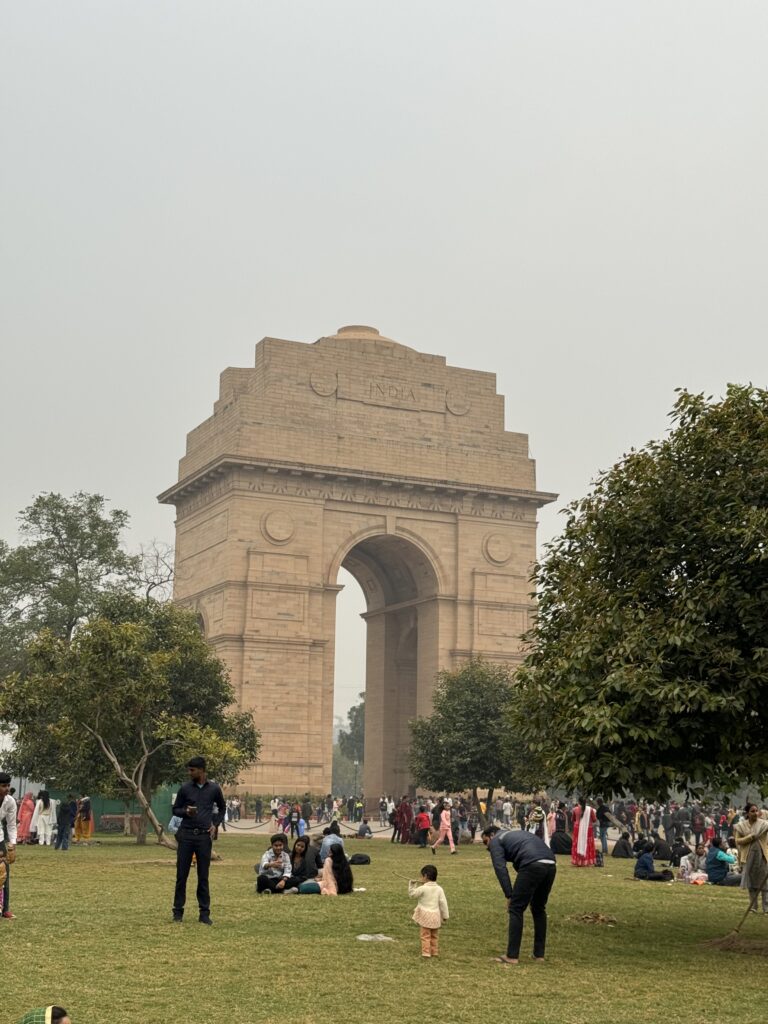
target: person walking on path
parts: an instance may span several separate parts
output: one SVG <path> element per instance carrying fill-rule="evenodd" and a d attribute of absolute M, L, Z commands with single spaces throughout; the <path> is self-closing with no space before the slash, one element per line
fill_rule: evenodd
<path fill-rule="evenodd" d="M 11 779 L 10 775 L 4 772 L 0 772 L 0 851 L 3 855 L 6 871 L 2 886 L 3 896 L 1 911 L 2 919 L 14 919 L 15 915 L 10 911 L 10 863 L 14 856 L 17 839 L 17 805 L 14 797 L 10 795 L 10 787 Z"/>
<path fill-rule="evenodd" d="M 448 906 L 444 891 L 437 883 L 438 871 L 436 866 L 429 864 L 420 869 L 421 881 L 408 880 L 408 895 L 419 900 L 411 919 L 420 926 L 421 954 L 424 958 L 438 957 L 439 953 L 439 930 L 443 922 L 449 919 Z"/>
<path fill-rule="evenodd" d="M 208 925 L 212 924 L 210 913 L 209 873 L 213 838 L 224 817 L 226 806 L 222 791 L 219 785 L 207 779 L 205 759 L 197 755 L 188 761 L 189 780 L 180 787 L 173 806 L 173 814 L 182 820 L 176 835 L 177 845 L 177 871 L 173 910 L 173 921 L 182 922 L 186 900 L 186 887 L 193 857 L 197 860 L 197 896 L 200 923 Z"/>
<path fill-rule="evenodd" d="M 436 856 L 436 848 L 443 843 L 446 838 L 448 839 L 450 848 L 450 853 L 455 854 L 456 850 L 451 827 L 451 809 L 443 804 L 440 813 L 438 834 L 434 843 L 431 847 L 433 856 Z"/>
<path fill-rule="evenodd" d="M 749 891 L 752 912 L 757 913 L 758 893 L 762 898 L 762 912 L 768 915 L 768 820 L 759 816 L 759 810 L 756 804 L 750 802 L 745 809 L 745 816 L 740 819 L 734 827 L 734 837 L 737 845 L 741 875 L 740 887 Z"/>
<path fill-rule="evenodd" d="M 507 965 L 518 965 L 525 910 L 530 906 L 534 925 L 533 960 L 543 961 L 545 956 L 547 925 L 546 905 L 556 876 L 556 862 L 551 850 L 540 838 L 526 831 L 501 831 L 495 826 L 489 826 L 482 832 L 482 840 L 491 856 L 493 868 L 508 904 L 509 920 L 508 944 L 506 954 L 495 958 L 495 961 Z M 513 888 L 507 866 L 508 861 L 518 874 Z"/>

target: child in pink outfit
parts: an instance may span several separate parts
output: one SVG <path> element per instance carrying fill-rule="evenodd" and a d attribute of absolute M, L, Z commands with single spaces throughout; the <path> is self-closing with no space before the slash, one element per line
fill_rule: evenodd
<path fill-rule="evenodd" d="M 450 808 L 443 806 L 440 816 L 440 823 L 438 835 L 436 840 L 432 847 L 433 856 L 436 855 L 436 848 L 443 843 L 445 838 L 449 839 L 450 853 L 453 854 L 456 852 L 451 825 L 451 812 Z"/>
<path fill-rule="evenodd" d="M 430 863 L 421 869 L 421 883 L 409 880 L 409 896 L 418 898 L 418 903 L 411 918 L 420 926 L 420 933 L 422 957 L 429 958 L 439 956 L 438 943 L 439 930 L 443 922 L 448 920 L 449 916 L 447 901 L 442 887 L 437 884 L 437 868 Z"/>

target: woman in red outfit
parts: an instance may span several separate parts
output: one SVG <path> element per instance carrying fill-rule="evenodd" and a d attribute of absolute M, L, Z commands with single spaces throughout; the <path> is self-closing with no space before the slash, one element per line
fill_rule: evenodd
<path fill-rule="evenodd" d="M 594 827 L 596 819 L 596 812 L 582 797 L 574 808 L 573 813 L 572 865 L 577 866 L 594 866 L 596 862 L 594 834 Z"/>
<path fill-rule="evenodd" d="M 18 826 L 17 839 L 18 843 L 24 843 L 28 841 L 30 833 L 30 827 L 35 807 L 35 801 L 32 793 L 28 792 L 24 797 L 20 805 L 18 815 Z"/>

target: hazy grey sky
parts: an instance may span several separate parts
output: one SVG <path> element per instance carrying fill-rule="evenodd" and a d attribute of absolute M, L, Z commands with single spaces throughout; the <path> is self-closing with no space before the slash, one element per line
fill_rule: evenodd
<path fill-rule="evenodd" d="M 768 240 L 768 5 L 763 1 L 455 2 L 311 2 L 112 0 L 25 3 L 0 2 L 0 329 L 2 333 L 0 537 L 15 540 L 15 513 L 42 490 L 101 492 L 132 515 L 131 543 L 173 536 L 173 508 L 156 505 L 155 494 L 174 482 L 186 432 L 211 413 L 223 367 L 253 365 L 253 344 L 266 334 L 310 342 L 348 323 L 368 323 L 405 345 L 445 355 L 451 364 L 496 372 L 510 429 L 529 432 L 540 487 L 571 499 L 584 493 L 595 471 L 665 429 L 676 386 L 720 394 L 728 380 L 766 384 L 768 365 L 765 251 Z M 354 613 L 363 599 L 346 593 L 342 602 L 337 708 L 344 708 L 361 687 L 363 630 Z M 556 509 L 541 514 L 541 540 L 558 531 Z"/>

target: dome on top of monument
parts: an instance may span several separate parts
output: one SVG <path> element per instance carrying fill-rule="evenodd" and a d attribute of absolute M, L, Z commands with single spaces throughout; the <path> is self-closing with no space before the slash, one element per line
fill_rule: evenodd
<path fill-rule="evenodd" d="M 365 343 L 376 349 L 394 352 L 410 353 L 416 350 L 384 336 L 375 327 L 364 325 L 349 325 L 338 328 L 336 334 L 319 338 L 314 344 L 319 346 L 337 347 L 340 343 L 362 345 L 366 348 Z"/>

